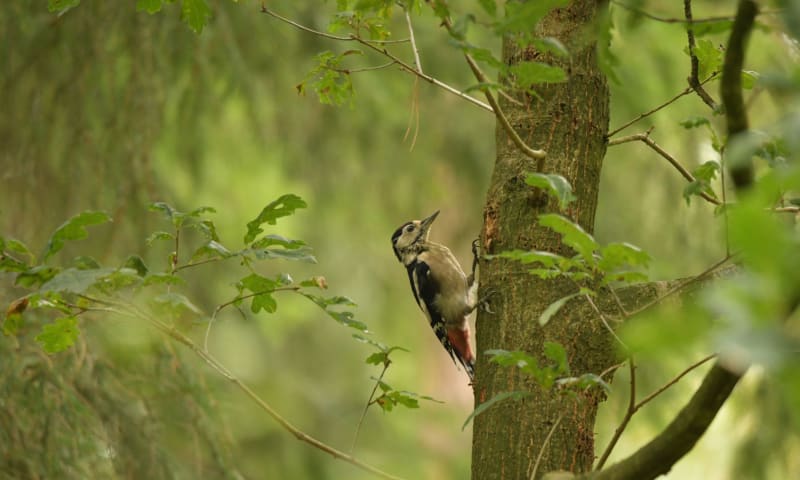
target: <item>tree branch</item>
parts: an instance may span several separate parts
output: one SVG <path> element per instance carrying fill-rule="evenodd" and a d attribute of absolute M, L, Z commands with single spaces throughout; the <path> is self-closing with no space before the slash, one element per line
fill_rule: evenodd
<path fill-rule="evenodd" d="M 596 480 L 650 480 L 668 472 L 676 462 L 689 452 L 707 429 L 741 377 L 740 373 L 731 372 L 717 361 L 705 377 L 701 385 L 687 404 L 661 434 L 626 459 L 605 469 L 580 478 Z"/>
<path fill-rule="evenodd" d="M 539 149 L 533 149 L 525 143 L 513 127 L 494 96 L 487 87 L 481 88 L 499 123 L 515 145 L 522 153 L 531 158 L 537 160 L 537 172 L 544 172 L 544 160 L 546 156 L 546 151 Z M 464 56 L 473 74 L 480 84 L 485 84 L 490 83 L 488 78 L 474 59 L 469 53 L 464 52 Z M 452 24 L 449 18 L 442 18 L 442 24 L 452 37 L 457 38 L 452 29 Z"/>
<path fill-rule="evenodd" d="M 418 77 L 424 80 L 488 111 L 494 113 L 491 106 L 435 78 L 423 73 L 412 65 L 410 65 L 388 51 L 382 45 L 397 43 L 406 43 L 410 40 L 382 41 L 366 40 L 355 35 L 345 36 L 333 35 L 310 28 L 278 14 L 262 4 L 261 11 L 266 14 L 308 33 L 332 40 L 348 42 L 357 42 L 386 57 L 398 65 L 401 69 Z"/>
<path fill-rule="evenodd" d="M 652 140 L 648 135 L 652 129 L 645 132 L 609 140 L 608 146 L 612 146 L 635 141 L 640 141 L 644 143 L 664 158 L 690 183 L 696 181 L 695 177 L 687 170 L 673 157 L 661 147 Z M 698 196 L 715 205 L 723 204 L 717 199 L 701 191 Z"/>
<path fill-rule="evenodd" d="M 652 109 L 639 115 L 626 123 L 606 134 L 606 137 L 609 138 L 639 121 L 648 116 L 651 115 L 673 103 L 682 97 L 689 94 L 693 91 L 693 87 L 688 87 L 672 98 Z M 720 72 L 714 72 L 708 77 L 699 84 L 704 85 L 718 76 Z"/>
<path fill-rule="evenodd" d="M 687 28 L 688 47 L 691 63 L 691 72 L 688 81 L 689 85 L 694 89 L 697 94 L 712 110 L 716 110 L 717 106 L 715 102 L 702 86 L 698 77 L 699 67 L 699 61 L 694 51 L 695 47 L 695 39 L 692 24 L 692 17 L 691 0 L 684 0 L 684 11 L 686 19 L 688 23 Z"/>
<path fill-rule="evenodd" d="M 754 24 L 754 20 L 758 12 L 758 5 L 753 0 L 740 0 L 738 7 L 736 17 L 731 31 L 722 69 L 721 92 L 722 101 L 724 106 L 728 132 L 728 146 L 738 135 L 748 131 L 748 119 L 742 93 L 741 74 L 744 59 L 747 40 Z M 732 179 L 737 190 L 743 190 L 752 185 L 754 178 L 752 162 L 749 158 L 738 161 L 736 165 L 730 165 Z"/>

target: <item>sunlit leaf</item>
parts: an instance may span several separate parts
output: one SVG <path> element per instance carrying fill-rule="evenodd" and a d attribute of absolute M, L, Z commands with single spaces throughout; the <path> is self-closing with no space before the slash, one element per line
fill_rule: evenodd
<path fill-rule="evenodd" d="M 552 303 L 543 311 L 539 317 L 538 322 L 540 326 L 545 326 L 556 313 L 570 300 L 581 294 L 575 293 L 561 298 Z"/>
<path fill-rule="evenodd" d="M 155 304 L 165 308 L 173 314 L 180 314 L 186 312 L 190 312 L 199 315 L 203 315 L 202 310 L 191 302 L 187 297 L 178 293 L 171 292 L 158 295 L 153 300 Z"/>
<path fill-rule="evenodd" d="M 517 86 L 522 89 L 527 90 L 535 85 L 543 83 L 559 83 L 564 82 L 568 79 L 566 73 L 562 68 L 540 62 L 524 61 L 511 66 L 509 70 L 513 75 Z"/>
<path fill-rule="evenodd" d="M 59 12 L 59 13 L 78 6 L 80 4 L 80 0 L 48 0 L 48 5 L 47 7 L 49 12 Z"/>
<path fill-rule="evenodd" d="M 280 197 L 266 206 L 256 218 L 247 224 L 247 232 L 243 240 L 247 244 L 251 243 L 264 230 L 260 227 L 265 223 L 271 225 L 275 225 L 278 218 L 284 217 L 294 214 L 295 210 L 308 207 L 306 202 L 296 195 L 292 194 L 285 194 Z"/>
<path fill-rule="evenodd" d="M 80 333 L 77 324 L 77 319 L 74 317 L 63 317 L 58 319 L 54 322 L 43 326 L 41 332 L 34 338 L 47 353 L 54 354 L 66 350 L 72 346 Z"/>
<path fill-rule="evenodd" d="M 109 222 L 111 219 L 106 213 L 98 211 L 84 211 L 68 220 L 59 227 L 50 238 L 42 256 L 43 261 L 45 261 L 54 254 L 62 249 L 65 241 L 84 239 L 88 237 L 88 233 L 85 227 Z"/>
<path fill-rule="evenodd" d="M 592 236 L 584 231 L 581 227 L 563 216 L 555 214 L 543 214 L 538 216 L 538 221 L 540 225 L 551 229 L 562 236 L 562 240 L 564 244 L 570 247 L 582 256 L 585 262 L 590 265 L 594 264 L 593 253 L 599 246 Z"/>
<path fill-rule="evenodd" d="M 571 185 L 563 176 L 555 174 L 529 173 L 525 180 L 527 184 L 544 190 L 558 200 L 560 209 L 564 209 L 570 203 L 577 199 L 573 194 Z"/>
<path fill-rule="evenodd" d="M 100 280 L 99 279 L 113 272 L 115 269 L 109 268 L 105 268 L 89 270 L 81 270 L 73 268 L 69 268 L 60 272 L 51 279 L 42 285 L 41 290 L 48 291 L 58 291 L 82 294 Z"/>
<path fill-rule="evenodd" d="M 162 0 L 137 0 L 136 11 L 144 11 L 150 14 L 156 13 L 160 11 L 162 7 Z"/>
<path fill-rule="evenodd" d="M 206 0 L 182 0 L 181 18 L 195 33 L 200 34 L 205 26 L 207 25 L 211 15 L 211 11 Z"/>

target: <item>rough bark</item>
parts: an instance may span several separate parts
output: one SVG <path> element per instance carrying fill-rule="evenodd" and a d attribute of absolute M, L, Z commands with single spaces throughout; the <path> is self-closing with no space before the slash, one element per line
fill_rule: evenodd
<path fill-rule="evenodd" d="M 568 7 L 552 11 L 537 27 L 537 35 L 556 37 L 572 52 L 568 59 L 553 58 L 533 49 L 520 50 L 511 40 L 504 41 L 503 58 L 509 65 L 524 60 L 542 61 L 562 66 L 570 77 L 566 83 L 546 85 L 535 89 L 540 98 L 526 97 L 521 105 L 506 101 L 503 107 L 512 124 L 530 146 L 546 150 L 545 172 L 561 174 L 571 183 L 578 200 L 564 213 L 591 233 L 593 227 L 609 112 L 606 80 L 597 65 L 595 44 L 587 37 L 602 5 L 595 0 L 576 0 Z M 502 368 L 488 362 L 487 356 L 479 355 L 474 389 L 476 406 L 500 392 L 529 389 L 534 394 L 525 400 L 502 402 L 475 418 L 473 442 L 473 480 L 529 478 L 544 441 L 558 418 L 560 422 L 550 438 L 537 470 L 537 477 L 551 470 L 590 471 L 594 457 L 594 422 L 600 395 L 595 392 L 568 398 L 543 390 L 511 368 Z M 492 299 L 492 313 L 480 312 L 477 321 L 477 351 L 483 352 L 489 349 L 523 350 L 545 361 L 542 354 L 544 341 L 558 342 L 566 348 L 572 373 L 600 373 L 615 362 L 614 349 L 609 335 L 595 315 L 587 315 L 579 300 L 571 302 L 544 329 L 537 324 L 538 315 L 552 302 L 575 290 L 571 284 L 555 280 L 541 281 L 525 273 L 526 268 L 511 262 L 495 260 L 481 263 L 481 290 L 496 292 Z M 513 249 L 539 249 L 564 254 L 570 253 L 554 232 L 536 225 L 538 213 L 558 211 L 558 206 L 543 193 L 525 184 L 525 174 L 536 170 L 535 161 L 522 155 L 502 130 L 498 128 L 496 163 L 488 193 L 481 241 L 485 253 L 493 253 Z"/>

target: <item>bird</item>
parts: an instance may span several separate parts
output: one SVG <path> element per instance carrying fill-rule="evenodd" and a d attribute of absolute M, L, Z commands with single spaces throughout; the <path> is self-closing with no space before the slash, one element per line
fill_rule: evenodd
<path fill-rule="evenodd" d="M 392 246 L 397 259 L 406 268 L 413 293 L 417 304 L 426 316 L 435 335 L 456 365 L 461 364 L 472 382 L 474 375 L 475 355 L 470 344 L 471 333 L 467 317 L 477 306 L 477 283 L 475 279 L 475 270 L 477 263 L 477 241 L 473 243 L 473 261 L 472 272 L 468 277 L 453 254 L 446 246 L 429 240 L 431 225 L 439 214 L 438 210 L 431 215 L 421 220 L 408 221 L 395 230 L 392 236 Z"/>

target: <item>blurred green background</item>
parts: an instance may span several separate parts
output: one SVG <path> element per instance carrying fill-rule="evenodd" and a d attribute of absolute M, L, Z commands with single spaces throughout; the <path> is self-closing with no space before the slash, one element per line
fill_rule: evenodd
<path fill-rule="evenodd" d="M 39 250 L 63 219 L 88 208 L 108 211 L 114 224 L 93 229 L 89 241 L 69 245 L 62 258 L 90 252 L 105 264 L 119 265 L 130 252 L 141 255 L 153 267 L 166 264 L 167 246 L 145 246 L 146 235 L 166 226 L 146 205 L 162 200 L 184 210 L 210 204 L 223 244 L 240 247 L 245 223 L 282 193 L 297 193 L 310 205 L 270 231 L 309 242 L 319 262 L 315 265 L 275 262 L 260 267 L 267 276 L 285 272 L 298 279 L 324 274 L 333 294 L 349 295 L 358 305 L 357 318 L 367 323 L 376 339 L 411 350 L 397 353 L 385 379 L 394 387 L 432 396 L 445 403 L 423 402 L 421 409 L 369 410 L 354 454 L 390 472 L 410 478 L 469 478 L 471 435 L 460 428 L 472 408 L 472 391 L 432 336 L 409 291 L 406 274 L 392 254 L 389 236 L 403 222 L 441 210 L 432 237 L 450 246 L 464 265 L 469 264 L 471 240 L 477 236 L 494 156 L 494 120 L 488 113 L 393 68 L 354 74 L 356 94 L 352 107 L 321 105 L 312 93 L 298 96 L 296 88 L 323 49 L 338 52 L 355 47 L 308 35 L 259 12 L 257 2 L 212 1 L 213 19 L 200 36 L 181 24 L 176 4 L 153 16 L 110 2 L 85 2 L 59 16 L 47 12 L 43 3 L 9 2 L 0 9 L 0 231 Z M 378 370 L 362 361 L 372 351 L 307 301 L 286 295 L 275 314 L 243 317 L 232 310 L 221 315 L 209 345 L 217 357 L 301 429 L 346 451 Z M 652 279 L 666 279 L 695 274 L 725 255 L 724 226 L 709 206 L 696 199 L 687 205 L 681 194 L 686 183 L 665 161 L 639 142 L 610 147 L 604 166 L 595 234 L 601 242 L 628 240 L 653 255 Z M 247 478 L 369 478 L 366 474 L 297 442 L 239 392 L 186 354 L 182 359 L 192 378 L 192 395 L 213 398 L 199 417 L 181 416 L 186 407 L 162 389 L 145 394 L 151 409 L 175 416 L 175 424 L 158 425 L 153 435 L 182 478 L 219 476 L 191 465 L 206 450 L 190 425 L 200 417 L 207 438 L 225 445 L 223 457 Z M 768 395 L 758 372 L 751 373 L 696 450 L 668 475 L 674 479 L 781 478 L 798 466 L 797 443 L 780 430 L 786 406 Z M 612 83 L 612 128 L 670 98 L 685 87 L 689 70 L 684 27 L 632 17 L 626 10 L 613 6 L 616 28 L 611 49 L 619 56 L 618 83 Z M 139 325 L 99 321 L 83 324 L 95 353 L 145 385 L 170 384 L 174 368 L 155 378 L 136 369 L 158 363 L 163 342 Z M 689 96 L 622 133 L 635 133 L 655 127 L 651 137 L 690 169 L 715 157 L 704 131 L 680 128 L 678 121 L 709 111 L 696 96 Z M 474 83 L 461 57 L 429 14 L 414 18 L 425 71 L 461 89 Z M 702 378 L 697 371 L 638 415 L 614 455 L 621 458 L 662 428 Z M 206 313 L 234 297 L 238 268 L 234 263 L 197 268 L 189 280 L 192 298 Z M 798 47 L 773 28 L 756 31 L 746 68 L 763 72 L 786 70 Z M 325 30 L 333 5 L 310 2 L 273 1 L 269 7 L 301 23 Z M 641 392 L 649 393 L 705 353 L 697 351 L 696 358 L 672 358 L 641 367 Z M 623 373 L 609 402 L 601 410 L 597 441 L 601 448 L 614 430 L 628 394 Z M 768 125 L 783 113 L 782 99 L 754 90 L 751 123 Z M 695 17 L 732 14 L 735 2 L 695 1 Z M 682 17 L 682 4 L 640 3 L 642 8 L 665 17 Z M 10 383 L 13 343 L 4 337 L 0 363 Z M 0 303 L 7 305 L 19 292 L 0 276 Z M 369 53 L 353 61 L 360 66 L 385 63 Z M 22 447 L 9 438 L 5 448 L 44 453 L 37 445 Z M 8 412 L 21 421 L 39 410 Z M 765 16 L 762 23 L 777 26 L 777 17 Z M 716 97 L 718 85 L 712 81 L 707 90 Z M 724 36 L 708 36 L 718 45 Z"/>

